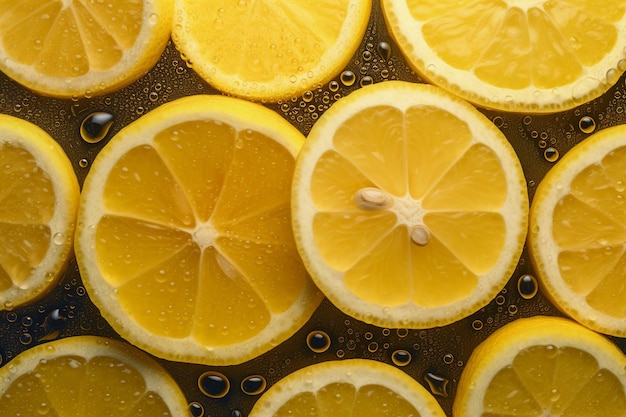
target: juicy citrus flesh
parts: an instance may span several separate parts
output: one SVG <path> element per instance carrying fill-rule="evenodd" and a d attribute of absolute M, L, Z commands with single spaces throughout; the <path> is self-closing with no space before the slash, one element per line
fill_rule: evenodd
<path fill-rule="evenodd" d="M 0 5 L 0 57 L 0 69 L 12 78 L 26 86 L 42 94 L 64 97 L 99 94 L 116 90 L 137 79 L 151 68 L 157 61 L 169 38 L 173 8 L 171 2 L 161 0 L 99 1 L 27 0 L 19 1 L 1 0 Z"/>
<path fill-rule="evenodd" d="M 539 186 L 531 210 L 530 253 L 546 292 L 557 306 L 580 322 L 598 331 L 622 337 L 626 334 L 626 308 L 624 304 L 626 296 L 622 283 L 624 275 L 626 231 L 625 210 L 623 202 L 626 179 L 623 168 L 626 163 L 626 128 L 619 126 L 602 130 L 570 150 L 550 171 Z"/>
<path fill-rule="evenodd" d="M 617 0 L 601 3 L 579 0 L 521 2 L 501 0 L 476 0 L 461 4 L 452 1 L 384 0 L 383 7 L 390 31 L 413 66 L 427 79 L 481 106 L 507 111 L 536 112 L 563 111 L 602 95 L 617 80 L 626 67 L 624 59 L 626 8 L 622 2 Z"/>
<path fill-rule="evenodd" d="M 527 196 L 520 164 L 508 142 L 490 122 L 468 105 L 435 87 L 401 82 L 389 82 L 358 90 L 318 120 L 298 158 L 293 189 L 294 226 L 300 251 L 315 281 L 325 294 L 343 310 L 363 320 L 386 326 L 429 327 L 452 321 L 488 302 L 507 280 L 520 255 L 526 232 Z"/>
<path fill-rule="evenodd" d="M 291 228 L 290 187 L 295 155 L 304 139 L 301 134 L 274 112 L 255 104 L 236 99 L 216 96 L 191 96 L 163 106 L 124 131 L 107 145 L 95 162 L 85 183 L 79 220 L 84 226 L 77 232 L 77 259 L 95 302 L 118 330 L 134 343 L 159 356 L 192 362 L 223 363 L 240 362 L 262 353 L 287 338 L 305 322 L 317 306 L 321 297 L 309 277 L 297 253 Z"/>
<path fill-rule="evenodd" d="M 586 416 L 626 415 L 626 359 L 621 351 L 609 340 L 577 323 L 563 318 L 538 316 L 528 319 L 521 319 L 505 326 L 491 336 L 472 353 L 459 382 L 453 410 L 454 417 L 473 416 L 558 416 L 563 417 Z"/>
<path fill-rule="evenodd" d="M 361 41 L 369 20 L 371 2 L 363 0 L 285 1 L 220 1 L 176 0 L 176 12 L 172 36 L 176 45 L 198 73 L 216 88 L 227 93 L 254 100 L 276 101 L 298 95 L 307 90 L 323 84 L 339 73 L 349 62 Z"/>
<path fill-rule="evenodd" d="M 72 252 L 72 241 L 79 194 L 79 186 L 70 161 L 55 140 L 37 126 L 12 116 L 0 115 L 0 163 L 1 169 L 0 181 L 0 309 L 11 309 L 21 304 L 29 302 L 42 295 L 59 279 Z"/>
<path fill-rule="evenodd" d="M 309 366 L 301 369 L 280 380 L 258 400 L 249 417 L 278 417 L 298 415 L 317 416 L 390 416 L 441 417 L 445 415 L 437 402 L 425 388 L 403 372 L 390 365 L 366 359 L 352 359 L 341 361 L 330 361 Z"/>
<path fill-rule="evenodd" d="M 51 342 L 29 349 L 13 359 L 0 370 L 0 406 L 4 416 L 45 415 L 60 417 L 113 415 L 120 416 L 187 416 L 187 403 L 183 393 L 164 369 L 145 354 L 125 343 L 94 336 L 77 336 Z"/>

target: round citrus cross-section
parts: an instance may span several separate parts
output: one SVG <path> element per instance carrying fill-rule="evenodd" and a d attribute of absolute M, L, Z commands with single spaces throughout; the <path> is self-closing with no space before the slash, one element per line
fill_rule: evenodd
<path fill-rule="evenodd" d="M 374 417 L 382 416 L 445 417 L 444 413 L 435 399 L 422 385 L 402 371 L 390 365 L 367 359 L 351 359 L 340 361 L 330 361 L 316 364 L 300 369 L 280 380 L 265 393 L 255 404 L 249 417 L 284 417 L 298 415 L 306 415 L 311 417 L 326 416 L 356 417 L 365 415 Z"/>
<path fill-rule="evenodd" d="M 202 0 L 176 0 L 172 39 L 192 68 L 208 82 L 220 91 L 247 99 L 272 102 L 297 96 L 329 81 L 347 65 L 361 42 L 369 21 L 371 0 L 323 0 L 314 2 L 299 0 L 212 1 Z"/>
<path fill-rule="evenodd" d="M 79 198 L 79 185 L 71 163 L 61 146 L 41 128 L 29 122 L 7 115 L 0 115 L 0 309 L 11 309 L 43 295 L 60 279 L 72 254 L 74 230 Z"/>
<path fill-rule="evenodd" d="M 562 111 L 584 103 L 601 95 L 615 83 L 626 68 L 626 5 L 620 0 L 598 2 L 574 0 L 549 1 L 481 0 L 467 2 L 431 0 L 383 0 L 382 5 L 389 30 L 412 67 L 425 79 L 483 107 L 515 112 L 540 113 Z"/>
<path fill-rule="evenodd" d="M 528 206 L 527 188 L 519 160 L 505 137 L 491 122 L 468 103 L 434 86 L 396 81 L 390 81 L 363 88 L 340 100 L 317 120 L 297 159 L 292 192 L 293 225 L 298 248 L 313 279 L 329 299 L 344 312 L 364 321 L 387 327 L 433 327 L 453 322 L 472 313 L 489 302 L 507 282 L 521 254 L 526 234 Z"/>
<path fill-rule="evenodd" d="M 573 417 L 578 416 L 623 416 L 626 409 L 626 358 L 619 348 L 603 336 L 571 320 L 558 317 L 534 316 L 536 317 L 519 319 L 499 329 L 473 351 L 460 378 L 453 406 L 453 417 L 508 416 L 540 417 L 547 416 Z"/>
<path fill-rule="evenodd" d="M 76 254 L 82 276 L 91 298 L 114 328 L 129 341 L 155 355 L 172 360 L 220 365 L 239 363 L 264 353 L 293 334 L 310 316 L 322 299 L 298 256 L 291 227 L 290 188 L 295 156 L 305 137 L 277 114 L 263 106 L 234 98 L 198 95 L 183 98 L 163 105 L 124 128 L 103 149 L 94 162 L 83 187 L 76 237 Z"/>
<path fill-rule="evenodd" d="M 185 395 L 165 369 L 146 354 L 126 343 L 98 336 L 74 336 L 39 345 L 21 353 L 0 369 L 0 408 L 5 416 L 46 415 L 64 417 L 95 415 L 119 416 L 123 415 L 146 416 L 189 417 Z"/>
<path fill-rule="evenodd" d="M 537 187 L 530 213 L 529 252 L 544 291 L 557 307 L 581 323 L 597 331 L 621 337 L 626 337 L 626 289 L 623 284 L 626 273 L 626 208 L 624 192 L 626 188 L 626 126 L 620 125 L 599 131 L 571 149 L 552 168 Z"/>
<path fill-rule="evenodd" d="M 111 92 L 126 86 L 146 73 L 155 65 L 170 38 L 173 3 L 169 0 L 119 0 L 93 1 L 41 0 L 0 0 L 0 70 L 19 83 L 41 94 L 65 98 L 87 96 Z"/>

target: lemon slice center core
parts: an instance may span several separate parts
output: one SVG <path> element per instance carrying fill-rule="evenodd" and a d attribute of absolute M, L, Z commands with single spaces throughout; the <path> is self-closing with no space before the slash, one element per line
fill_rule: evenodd
<path fill-rule="evenodd" d="M 214 245 L 215 240 L 218 235 L 218 232 L 210 221 L 202 223 L 198 223 L 197 227 L 192 231 L 192 235 L 194 240 L 200 248 L 202 250 L 203 250 Z"/>

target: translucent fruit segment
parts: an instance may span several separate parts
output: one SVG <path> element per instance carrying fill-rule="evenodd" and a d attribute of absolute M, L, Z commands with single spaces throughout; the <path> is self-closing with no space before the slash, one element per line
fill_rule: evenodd
<path fill-rule="evenodd" d="M 405 399 L 385 386 L 372 384 L 357 388 L 349 383 L 333 383 L 322 388 L 315 393 L 311 392 L 304 392 L 293 397 L 289 400 L 275 413 L 273 417 L 285 417 L 295 415 L 305 415 L 313 417 L 324 417 L 334 415 L 349 417 L 367 416 L 380 417 L 389 415 L 390 410 L 396 415 L 414 416 L 419 417 L 420 413 Z"/>
<path fill-rule="evenodd" d="M 62 1 L 41 1 L 25 0 L 18 2 L 1 0 L 0 8 L 5 14 L 0 23 L 0 29 L 2 44 L 12 58 L 23 64 L 33 65 L 38 70 L 57 77 L 78 76 L 86 73 L 90 70 L 108 70 L 122 58 L 123 50 L 133 45 L 141 29 L 142 21 L 143 3 L 137 0 L 121 2 L 114 8 L 110 7 L 104 2 L 90 2 L 88 6 L 83 2 L 73 2 L 66 4 Z M 62 43 L 47 43 L 45 39 L 59 39 Z M 25 44 L 34 46 L 31 48 L 23 48 Z"/>
<path fill-rule="evenodd" d="M 432 1 L 411 5 L 416 19 L 425 22 L 422 31 L 426 42 L 442 59 L 455 68 L 474 71 L 479 78 L 493 85 L 517 89 L 521 89 L 532 85 L 538 88 L 555 88 L 572 82 L 583 74 L 583 66 L 594 66 L 613 49 L 617 38 L 617 31 L 612 24 L 624 14 L 624 6 L 618 0 L 600 5 L 607 13 L 602 13 L 597 3 L 588 1 L 566 0 L 545 3 L 541 5 L 526 8 L 511 6 L 500 0 L 480 0 L 457 6 L 434 5 Z"/>
<path fill-rule="evenodd" d="M 32 269 L 40 263 L 46 254 L 51 243 L 51 230 L 46 224 L 51 220 L 55 209 L 55 195 L 52 182 L 49 177 L 37 164 L 33 156 L 23 148 L 5 143 L 0 146 L 0 165 L 1 169 L 0 182 L 0 245 L 4 250 L 0 251 L 0 290 L 9 288 L 13 285 L 20 285 L 31 275 Z"/>
<path fill-rule="evenodd" d="M 210 6 L 219 11 L 218 18 L 210 31 L 194 31 L 193 37 L 205 36 L 205 39 L 196 39 L 196 44 L 211 46 L 211 58 L 223 70 L 238 74 L 242 79 L 263 82 L 272 81 L 279 67 L 281 73 L 297 75 L 301 73 L 303 68 L 311 68 L 316 66 L 323 52 L 335 42 L 348 11 L 344 3 L 331 0 L 323 0 L 310 7 L 304 2 L 292 2 L 256 1 L 248 5 L 240 1 L 235 8 L 231 1 L 214 1 Z M 282 22 L 270 30 L 241 31 L 232 29 L 240 26 L 240 22 L 245 22 L 251 28 L 266 28 L 268 22 Z M 246 45 L 243 49 L 233 50 L 232 45 Z"/>
<path fill-rule="evenodd" d="M 486 390 L 484 398 L 485 416 L 500 415 L 515 415 L 533 417 L 549 415 L 558 415 L 563 417 L 613 415 L 621 415 L 626 406 L 626 399 L 621 382 L 614 374 L 607 370 L 600 368 L 596 359 L 588 353 L 572 347 L 556 347 L 551 345 L 530 347 L 520 352 L 514 360 L 512 366 L 506 367 L 497 373 Z"/>
<path fill-rule="evenodd" d="M 11 385 L 0 399 L 0 407 L 6 415 L 33 415 L 70 416 L 131 415 L 132 410 L 152 411 L 160 415 L 170 415 L 170 410 L 159 395 L 146 389 L 146 383 L 141 373 L 131 366 L 111 357 L 99 356 L 89 360 L 79 356 L 61 356 L 56 358 L 43 360 L 32 371 L 22 375 Z"/>

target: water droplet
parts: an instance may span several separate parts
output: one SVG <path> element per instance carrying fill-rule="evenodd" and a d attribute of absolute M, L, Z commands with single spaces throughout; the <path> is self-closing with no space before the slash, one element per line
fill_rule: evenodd
<path fill-rule="evenodd" d="M 372 53 L 368 50 L 364 50 L 362 54 L 362 57 L 364 61 L 370 61 L 372 58 Z"/>
<path fill-rule="evenodd" d="M 528 115 L 527 115 L 522 119 L 524 120 L 522 120 L 525 125 L 530 125 L 532 122 L 532 117 Z"/>
<path fill-rule="evenodd" d="M 332 82 L 331 80 L 328 86 L 330 91 L 333 92 L 337 92 L 340 86 L 338 82 L 334 80 Z"/>
<path fill-rule="evenodd" d="M 350 87 L 351 86 L 355 83 L 356 79 L 356 75 L 351 71 L 346 70 L 348 71 L 344 71 L 340 76 L 340 79 L 342 83 L 346 86 Z"/>
<path fill-rule="evenodd" d="M 559 156 L 559 152 L 556 148 L 552 147 L 549 147 L 544 150 L 544 155 L 545 159 L 549 162 L 555 162 L 558 160 Z"/>
<path fill-rule="evenodd" d="M 33 326 L 31 325 L 35 322 L 34 321 L 32 317 L 27 315 L 22 318 L 21 322 L 23 326 L 28 327 Z"/>
<path fill-rule="evenodd" d="M 518 279 L 517 286 L 518 291 L 521 296 L 525 299 L 531 299 L 537 294 L 538 290 L 538 283 L 535 277 L 528 274 L 524 274 Z"/>
<path fill-rule="evenodd" d="M 331 340 L 327 333 L 321 330 L 317 330 L 309 333 L 306 340 L 307 345 L 312 352 L 317 353 L 322 353 L 326 351 L 330 348 L 331 344 Z"/>
<path fill-rule="evenodd" d="M 448 353 L 443 356 L 443 362 L 446 364 L 452 364 L 454 361 L 454 355 L 450 353 Z"/>
<path fill-rule="evenodd" d="M 192 402 L 188 405 L 189 411 L 192 417 L 204 417 L 205 410 L 203 406 L 203 405 L 198 402 Z"/>
<path fill-rule="evenodd" d="M 85 168 L 89 165 L 89 161 L 86 159 L 84 158 L 79 160 L 78 164 L 81 168 Z"/>
<path fill-rule="evenodd" d="M 58 232 L 53 235 L 53 243 L 57 245 L 61 245 L 65 243 L 66 242 L 66 238 L 65 234 L 61 232 Z"/>
<path fill-rule="evenodd" d="M 400 328 L 396 330 L 396 335 L 397 333 L 398 337 L 403 338 L 409 335 L 409 330 L 405 328 Z"/>
<path fill-rule="evenodd" d="M 483 323 L 482 321 L 477 319 L 472 322 L 472 328 L 477 331 L 482 329 L 483 327 Z"/>
<path fill-rule="evenodd" d="M 583 116 L 579 121 L 578 126 L 579 124 L 579 129 L 584 133 L 589 134 L 593 132 L 596 128 L 596 123 L 594 119 L 592 117 L 588 116 Z"/>
<path fill-rule="evenodd" d="M 544 348 L 544 352 L 546 357 L 549 358 L 554 358 L 556 357 L 558 353 L 558 349 L 556 346 L 552 345 L 546 345 Z"/>
<path fill-rule="evenodd" d="M 27 345 L 31 343 L 33 339 L 31 334 L 29 333 L 22 333 L 19 338 L 20 343 L 24 344 L 22 345 Z"/>
<path fill-rule="evenodd" d="M 241 389 L 245 394 L 252 395 L 257 395 L 266 390 L 267 384 L 266 380 L 263 376 L 259 375 L 252 375 L 243 379 L 241 383 Z"/>
<path fill-rule="evenodd" d="M 85 118 L 81 124 L 80 129 L 80 134 L 83 140 L 89 143 L 97 143 L 106 137 L 114 121 L 114 118 L 112 114 L 105 112 L 94 112 Z"/>
<path fill-rule="evenodd" d="M 308 90 L 303 93 L 302 96 L 303 101 L 307 103 L 311 102 L 313 100 L 314 96 L 313 92 L 312 92 Z"/>
<path fill-rule="evenodd" d="M 382 58 L 385 60 L 389 60 L 391 56 L 391 47 L 389 43 L 385 42 L 380 42 L 377 46 L 377 52 L 380 56 Z"/>
<path fill-rule="evenodd" d="M 424 377 L 424 378 L 427 383 L 429 387 L 431 392 L 435 395 L 444 397 L 448 397 L 449 393 L 448 392 L 448 387 L 449 381 L 448 379 L 435 374 L 431 372 L 427 372 Z"/>
<path fill-rule="evenodd" d="M 60 335 L 61 330 L 65 329 L 67 318 L 60 314 L 60 309 L 54 309 L 46 316 L 41 326 L 45 330 L 45 335 L 40 338 L 39 337 L 39 341 L 47 341 L 52 340 L 56 338 Z"/>
<path fill-rule="evenodd" d="M 378 351 L 379 346 L 377 342 L 372 342 L 368 344 L 368 351 L 372 353 Z"/>
<path fill-rule="evenodd" d="M 398 366 L 405 366 L 409 364 L 411 362 L 412 358 L 411 354 L 407 351 L 402 349 L 400 349 L 393 352 L 391 357 L 394 364 Z"/>
<path fill-rule="evenodd" d="M 215 371 L 209 371 L 202 374 L 198 379 L 198 386 L 202 393 L 211 398 L 216 398 L 214 399 L 222 398 L 227 395 L 230 389 L 230 382 L 227 377 L 220 373 Z"/>
<path fill-rule="evenodd" d="M 370 85 L 372 85 L 374 82 L 373 78 L 370 76 L 364 76 L 360 81 L 360 86 L 363 87 Z"/>

